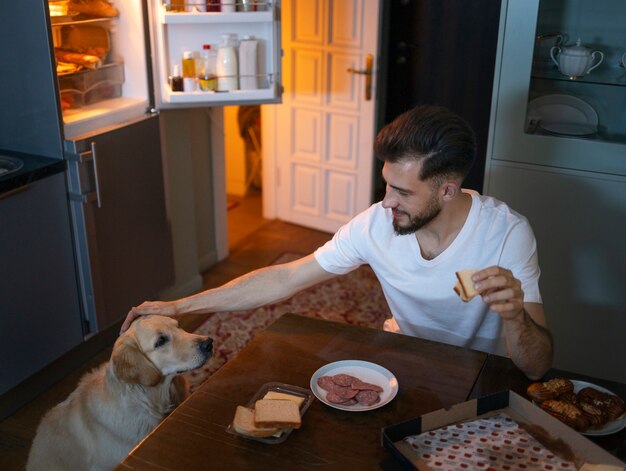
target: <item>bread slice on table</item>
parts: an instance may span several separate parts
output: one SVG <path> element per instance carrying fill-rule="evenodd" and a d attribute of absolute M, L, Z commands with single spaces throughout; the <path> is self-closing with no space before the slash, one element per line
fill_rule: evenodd
<path fill-rule="evenodd" d="M 235 417 L 233 421 L 233 427 L 237 433 L 244 435 L 255 437 L 267 437 L 276 435 L 281 433 L 281 429 L 274 427 L 257 427 L 254 422 L 255 410 L 242 406 L 237 406 Z"/>
<path fill-rule="evenodd" d="M 469 302 L 473 298 L 480 293 L 474 288 L 474 284 L 472 280 L 472 275 L 478 271 L 477 269 L 469 269 L 456 272 L 458 280 L 454 287 L 455 291 L 464 302 Z"/>
<path fill-rule="evenodd" d="M 256 401 L 254 411 L 254 422 L 257 427 L 269 428 L 273 427 L 282 428 L 300 428 L 301 424 L 301 418 L 298 405 L 294 401 L 287 399 L 261 399 Z"/>
<path fill-rule="evenodd" d="M 304 397 L 291 394 L 274 391 L 268 391 L 263 397 L 263 399 L 287 399 L 292 401 L 296 403 L 300 407 L 304 401 Z"/>

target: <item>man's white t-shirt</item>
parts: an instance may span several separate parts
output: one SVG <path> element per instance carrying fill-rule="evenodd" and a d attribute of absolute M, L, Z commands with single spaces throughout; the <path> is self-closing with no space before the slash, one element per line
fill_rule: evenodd
<path fill-rule="evenodd" d="M 538 284 L 540 273 L 537 257 L 535 237 L 527 220 L 498 200 L 465 190 L 472 198 L 471 208 L 463 227 L 450 246 L 432 260 L 423 259 L 415 234 L 399 236 L 394 233 L 391 210 L 383 208 L 380 202 L 373 205 L 338 230 L 332 239 L 314 252 L 315 258 L 324 270 L 337 274 L 345 274 L 364 264 L 369 264 L 377 276 L 393 316 L 385 325 L 386 330 L 502 355 L 507 355 L 499 315 L 490 311 L 479 295 L 466 304 L 457 296 L 453 289 L 456 279 L 455 271 L 474 268 L 481 269 L 496 265 L 509 269 L 521 281 L 525 302 L 542 303 Z"/>

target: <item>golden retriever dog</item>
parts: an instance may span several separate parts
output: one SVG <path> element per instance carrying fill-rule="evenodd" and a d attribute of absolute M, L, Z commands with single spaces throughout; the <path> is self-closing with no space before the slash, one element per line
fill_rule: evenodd
<path fill-rule="evenodd" d="M 187 396 L 186 381 L 178 374 L 202 366 L 212 354 L 212 340 L 208 337 L 188 333 L 179 328 L 176 319 L 160 316 L 144 316 L 135 321 L 115 342 L 110 361 L 83 376 L 78 386 L 65 401 L 57 405 L 44 416 L 39 426 L 30 451 L 26 470 L 31 471 L 47 470 L 90 471 L 111 470 Z"/>

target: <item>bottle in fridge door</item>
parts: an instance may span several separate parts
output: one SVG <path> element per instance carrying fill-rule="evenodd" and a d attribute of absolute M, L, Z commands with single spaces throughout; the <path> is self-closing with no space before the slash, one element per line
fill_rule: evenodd
<path fill-rule="evenodd" d="M 183 87 L 183 91 L 188 92 L 192 92 L 196 90 L 196 62 L 193 55 L 193 51 L 185 51 L 183 54 L 182 65 Z"/>
<path fill-rule="evenodd" d="M 198 83 L 200 91 L 214 91 L 217 86 L 217 78 L 215 69 L 216 65 L 217 53 L 216 49 L 210 44 L 204 44 L 201 56 L 200 67 L 198 77 Z"/>
<path fill-rule="evenodd" d="M 232 91 L 238 89 L 238 72 L 237 43 L 237 35 L 233 33 L 228 33 L 223 35 L 217 54 L 217 62 L 216 66 L 218 79 L 217 86 L 217 91 Z"/>

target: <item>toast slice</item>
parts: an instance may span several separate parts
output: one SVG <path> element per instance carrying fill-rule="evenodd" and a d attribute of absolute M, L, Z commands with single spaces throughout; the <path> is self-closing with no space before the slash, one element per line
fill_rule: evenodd
<path fill-rule="evenodd" d="M 292 401 L 296 403 L 300 407 L 304 401 L 304 397 L 291 394 L 274 391 L 268 391 L 263 397 L 263 399 L 287 399 Z"/>
<path fill-rule="evenodd" d="M 275 427 L 280 428 L 300 428 L 301 424 L 301 418 L 298 405 L 293 401 L 289 399 L 261 399 L 256 401 L 254 411 L 254 422 L 256 427 L 267 428 Z"/>
<path fill-rule="evenodd" d="M 233 427 L 236 432 L 245 435 L 255 437 L 267 437 L 276 435 L 282 432 L 279 428 L 273 427 L 257 427 L 254 421 L 255 411 L 246 407 L 241 406 L 237 406 L 235 417 L 233 421 Z"/>
<path fill-rule="evenodd" d="M 469 302 L 473 298 L 480 293 L 474 288 L 474 284 L 471 278 L 473 274 L 477 272 L 477 269 L 469 269 L 456 272 L 458 280 L 454 287 L 455 291 L 464 302 Z"/>

